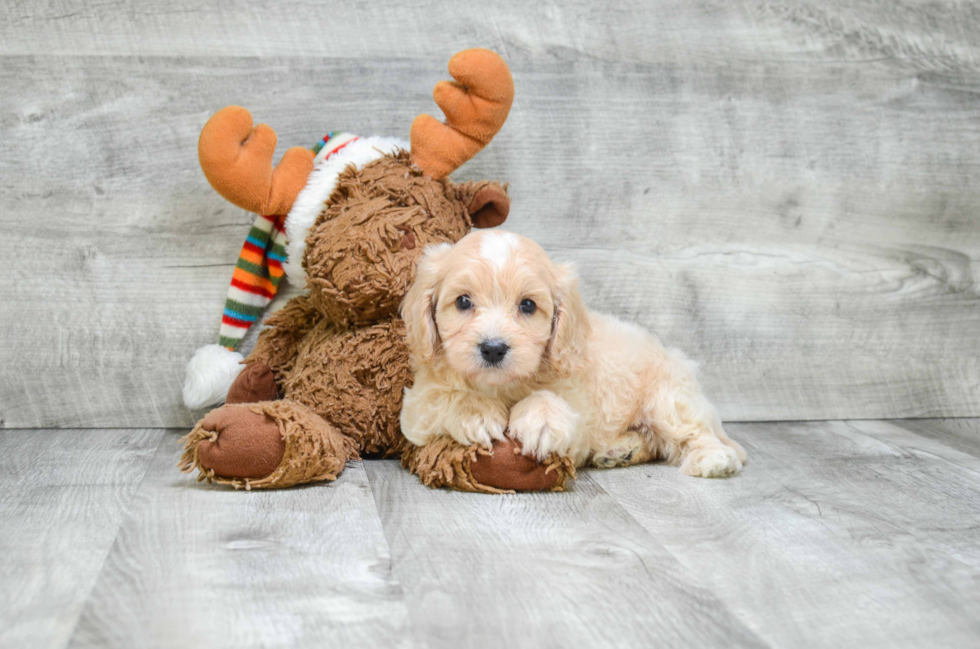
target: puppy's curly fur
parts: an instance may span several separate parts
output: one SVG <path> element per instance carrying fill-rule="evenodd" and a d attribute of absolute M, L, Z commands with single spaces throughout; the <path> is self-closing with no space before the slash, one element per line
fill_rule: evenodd
<path fill-rule="evenodd" d="M 415 377 L 413 387 L 405 390 L 400 426 L 409 442 L 420 446 L 446 435 L 463 444 L 489 445 L 507 434 L 521 441 L 524 453 L 542 460 L 554 452 L 572 459 L 576 466 L 612 467 L 662 459 L 692 476 L 719 477 L 739 472 L 747 459 L 743 448 L 727 436 L 713 405 L 703 396 L 695 376 L 695 364 L 677 349 L 665 349 L 656 337 L 634 325 L 585 308 L 571 267 L 555 264 L 535 242 L 510 232 L 472 232 L 457 243 L 429 247 L 419 263 L 417 276 L 402 305 Z"/>

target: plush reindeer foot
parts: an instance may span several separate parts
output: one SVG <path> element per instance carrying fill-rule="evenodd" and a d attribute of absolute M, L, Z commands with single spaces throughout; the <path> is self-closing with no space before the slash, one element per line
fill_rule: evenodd
<path fill-rule="evenodd" d="M 226 405 L 211 412 L 183 439 L 185 451 L 179 466 L 183 472 L 199 471 L 198 479 L 245 488 L 280 488 L 311 482 L 335 479 L 343 469 L 347 459 L 357 457 L 357 445 L 308 408 L 296 402 L 283 400 Z"/>
<path fill-rule="evenodd" d="M 499 489 L 521 491 L 563 491 L 569 476 L 574 478 L 574 466 L 570 459 L 553 455 L 544 463 L 522 454 L 520 442 L 509 439 L 494 442 L 491 454 L 479 453 L 470 466 L 471 475 L 481 484 Z"/>
<path fill-rule="evenodd" d="M 402 465 L 419 476 L 421 483 L 433 488 L 446 486 L 457 490 L 486 493 L 511 493 L 515 491 L 564 491 L 569 478 L 575 478 L 574 464 L 571 459 L 554 455 L 543 462 L 522 455 L 519 443 L 513 440 L 495 441 L 491 452 L 479 445 L 464 446 L 449 437 L 442 437 L 421 446 L 408 445 L 402 455 Z"/>
<path fill-rule="evenodd" d="M 278 387 L 272 369 L 266 364 L 260 361 L 248 363 L 232 384 L 226 398 L 226 404 L 253 403 L 264 401 L 272 401 L 279 398 Z"/>
<path fill-rule="evenodd" d="M 214 472 L 215 476 L 243 480 L 257 480 L 269 475 L 280 465 L 285 452 L 285 444 L 276 421 L 273 417 L 261 412 L 256 413 L 245 407 L 226 406 L 209 412 L 197 427 L 209 436 L 200 440 L 197 445 L 198 463 L 203 470 Z"/>

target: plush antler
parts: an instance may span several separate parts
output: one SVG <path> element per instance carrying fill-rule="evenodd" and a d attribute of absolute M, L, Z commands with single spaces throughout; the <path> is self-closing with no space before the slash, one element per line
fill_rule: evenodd
<path fill-rule="evenodd" d="M 227 200 L 244 209 L 263 215 L 278 215 L 288 213 L 297 195 L 304 186 L 313 167 L 313 153 L 299 146 L 289 149 L 274 169 L 271 162 L 278 139 L 273 129 L 263 123 L 253 128 L 253 119 L 246 109 L 236 106 L 229 106 L 220 110 L 208 120 L 201 132 L 199 140 L 199 160 L 206 177 L 214 189 Z"/>
<path fill-rule="evenodd" d="M 486 146 L 505 122 L 513 100 L 514 86 L 508 66 L 498 54 L 486 49 L 469 49 L 456 54 L 449 62 L 449 72 L 457 82 L 441 81 L 434 88 L 433 97 L 447 117 L 445 124 L 428 115 L 420 115 L 414 120 L 411 130 L 411 154 L 413 162 L 430 177 L 441 178 L 448 175 Z"/>

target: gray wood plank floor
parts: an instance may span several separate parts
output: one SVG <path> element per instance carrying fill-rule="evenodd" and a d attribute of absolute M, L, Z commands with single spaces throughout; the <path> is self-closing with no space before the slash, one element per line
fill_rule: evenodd
<path fill-rule="evenodd" d="M 0 430 L 0 644 L 5 647 L 63 647 L 71 635 L 83 605 L 98 576 L 133 497 L 145 475 L 151 458 L 166 434 L 161 430 Z"/>
<path fill-rule="evenodd" d="M 606 471 L 585 471 L 569 493 L 486 496 L 425 489 L 393 461 L 352 462 L 337 483 L 278 492 L 240 492 L 205 486 L 176 471 L 179 430 L 0 430 L 0 647 L 381 647 L 590 647 L 613 646 L 974 647 L 980 643 L 980 419 L 731 424 L 729 430 L 749 450 L 750 462 L 740 477 L 719 481 L 693 480 L 659 463 Z"/>

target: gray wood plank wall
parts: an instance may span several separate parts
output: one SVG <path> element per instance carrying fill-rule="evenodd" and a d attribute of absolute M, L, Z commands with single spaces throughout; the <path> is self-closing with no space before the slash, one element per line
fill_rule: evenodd
<path fill-rule="evenodd" d="M 510 180 L 514 206 L 509 228 L 537 239 L 557 258 L 579 262 L 584 292 L 593 306 L 640 322 L 702 362 L 705 388 L 727 420 L 980 416 L 980 304 L 976 282 L 980 251 L 980 11 L 974 2 L 859 1 L 690 2 L 647 1 L 338 3 L 190 1 L 109 3 L 24 1 L 0 5 L 0 221 L 5 279 L 0 285 L 0 426 L 189 426 L 196 418 L 178 400 L 184 364 L 195 348 L 213 340 L 231 269 L 252 217 L 213 194 L 196 165 L 196 136 L 209 114 L 229 102 L 245 105 L 280 132 L 280 148 L 309 143 L 328 129 L 405 135 L 415 113 L 437 111 L 429 95 L 452 52 L 471 46 L 492 47 L 508 58 L 518 93 L 510 120 L 491 146 L 455 176 Z"/>

